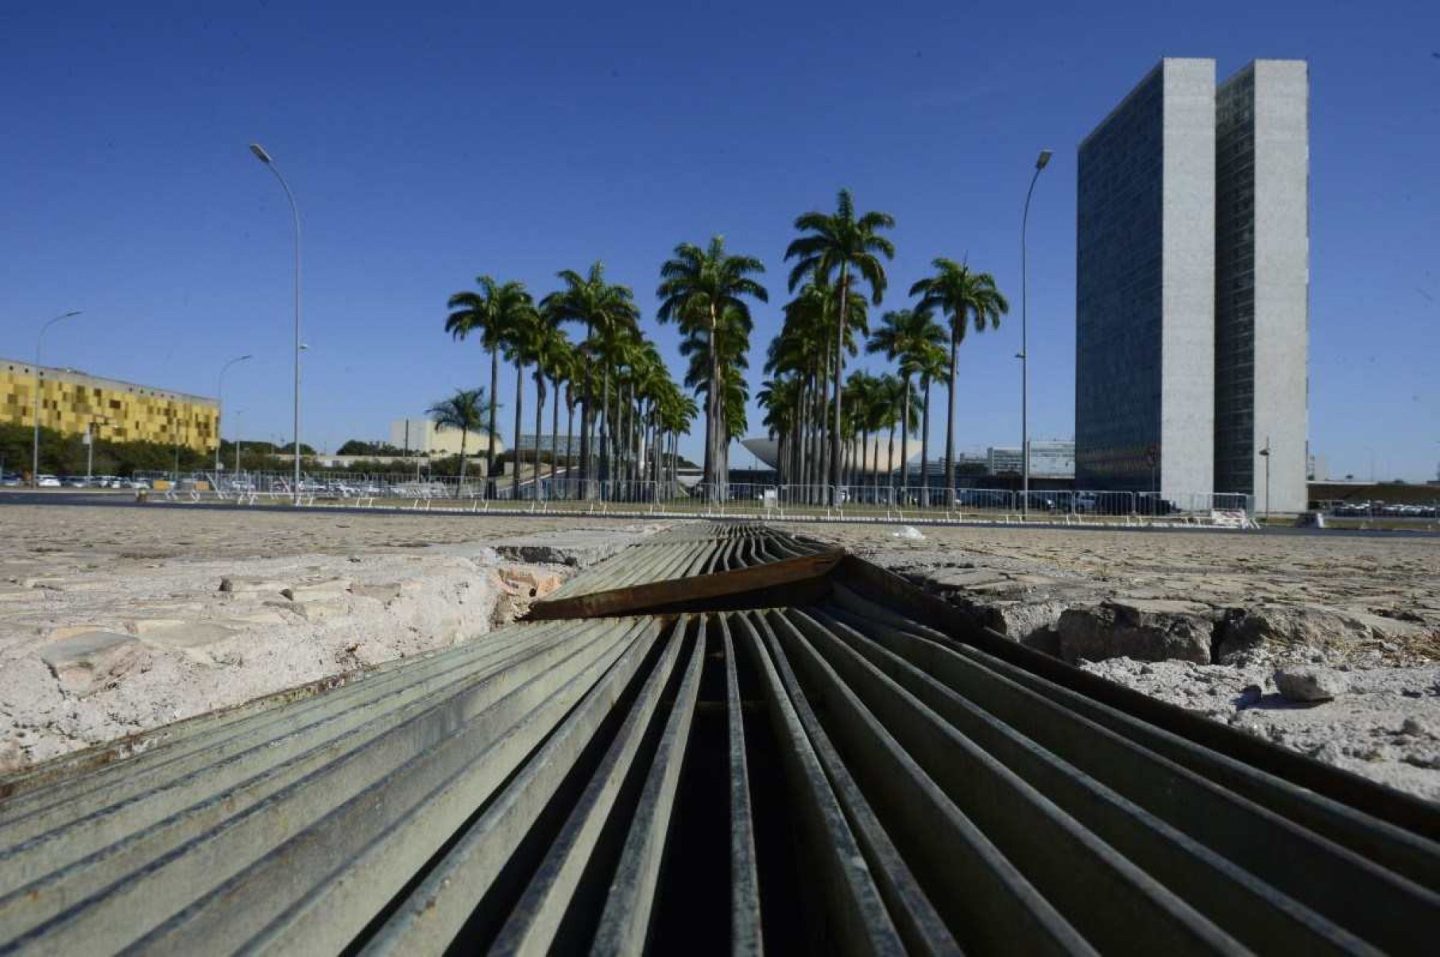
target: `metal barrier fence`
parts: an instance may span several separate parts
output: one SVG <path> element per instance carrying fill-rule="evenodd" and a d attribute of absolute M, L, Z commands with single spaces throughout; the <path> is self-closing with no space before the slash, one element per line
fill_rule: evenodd
<path fill-rule="evenodd" d="M 1255 512 L 1251 495 L 1220 493 L 1171 494 L 1101 490 L 1018 491 L 999 489 L 867 484 L 836 486 L 735 483 L 718 484 L 585 479 L 564 470 L 555 475 L 526 476 L 517 485 L 511 477 L 406 477 L 353 473 L 303 475 L 297 490 L 289 473 L 198 473 L 155 481 L 156 494 L 172 501 L 218 501 L 249 505 L 293 503 L 318 506 L 495 509 L 550 511 L 577 510 L 645 514 L 788 518 L 793 517 L 942 521 L 1049 521 L 1069 524 L 1113 520 L 1248 523 Z"/>

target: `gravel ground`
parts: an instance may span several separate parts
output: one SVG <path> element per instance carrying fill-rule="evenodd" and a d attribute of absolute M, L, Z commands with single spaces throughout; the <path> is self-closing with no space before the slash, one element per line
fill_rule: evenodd
<path fill-rule="evenodd" d="M 255 697 L 475 638 L 509 622 L 533 599 L 557 586 L 573 567 L 607 557 L 648 530 L 621 522 L 518 517 L 247 512 L 155 507 L 30 506 L 0 503 L 0 772 Z"/>

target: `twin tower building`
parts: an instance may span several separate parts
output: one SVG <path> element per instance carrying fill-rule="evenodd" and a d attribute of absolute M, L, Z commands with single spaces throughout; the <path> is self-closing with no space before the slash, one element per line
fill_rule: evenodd
<path fill-rule="evenodd" d="M 1162 60 L 1080 145 L 1078 161 L 1076 474 L 1078 488 L 1153 491 L 1175 502 L 1209 492 L 1250 494 L 1259 510 L 1296 511 L 1306 508 L 1308 354 L 1308 67 L 1304 61 L 1256 60 L 1217 86 L 1214 60 L 1185 58 Z"/>

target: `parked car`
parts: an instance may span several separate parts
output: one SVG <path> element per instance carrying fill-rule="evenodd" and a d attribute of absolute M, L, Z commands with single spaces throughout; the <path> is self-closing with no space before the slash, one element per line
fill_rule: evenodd
<path fill-rule="evenodd" d="M 37 487 L 50 488 L 61 488 L 62 484 L 59 478 L 50 474 L 42 474 L 38 476 L 36 483 Z"/>
<path fill-rule="evenodd" d="M 147 490 L 151 488 L 151 484 L 148 480 L 137 478 L 132 478 L 125 486 L 131 489 L 142 490 Z"/>
<path fill-rule="evenodd" d="M 18 474 L 10 473 L 6 473 L 0 476 L 0 487 L 19 487 L 22 483 L 22 477 Z"/>

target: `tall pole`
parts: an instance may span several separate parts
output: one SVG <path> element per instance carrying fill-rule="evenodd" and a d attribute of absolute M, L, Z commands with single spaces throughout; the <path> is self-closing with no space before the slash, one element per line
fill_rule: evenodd
<path fill-rule="evenodd" d="M 230 359 L 222 366 L 218 376 L 217 387 L 217 399 L 218 405 L 216 425 L 216 441 L 215 462 L 216 480 L 221 469 L 221 439 L 223 415 L 223 384 L 226 371 L 234 364 L 251 359 L 253 355 L 248 354 Z"/>
<path fill-rule="evenodd" d="M 300 428 L 301 342 L 301 226 L 297 206 L 292 191 L 270 156 L 260 144 L 252 143 L 249 148 L 256 157 L 271 170 L 282 187 L 291 207 L 295 233 L 294 290 L 294 382 L 293 405 L 293 448 L 294 458 L 293 481 L 293 504 L 298 505 L 300 501 L 301 448 Z"/>
<path fill-rule="evenodd" d="M 36 355 L 34 371 L 35 375 L 35 393 L 33 419 L 32 463 L 31 488 L 38 487 L 38 463 L 41 412 L 43 406 L 41 396 L 41 356 L 44 337 L 50 326 L 64 319 L 80 315 L 80 311 L 76 310 L 54 317 L 44 323 L 37 338 Z"/>
<path fill-rule="evenodd" d="M 1027 246 L 1026 236 L 1028 225 L 1028 213 L 1033 192 L 1040 173 L 1047 165 L 1052 155 L 1052 150 L 1042 149 L 1038 155 L 1031 181 L 1026 195 L 1022 217 L 1022 348 L 1020 354 L 1022 365 L 1022 517 L 1028 518 L 1028 501 L 1030 470 L 1030 450 L 1028 434 L 1028 299 Z"/>
<path fill-rule="evenodd" d="M 1269 501 L 1270 493 L 1270 458 L 1271 454 L 1270 437 L 1267 435 L 1265 447 L 1259 453 L 1265 460 L 1265 488 L 1264 511 L 1265 519 L 1268 525 L 1270 515 Z"/>

